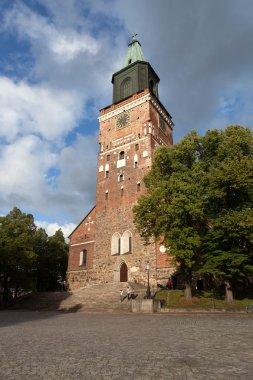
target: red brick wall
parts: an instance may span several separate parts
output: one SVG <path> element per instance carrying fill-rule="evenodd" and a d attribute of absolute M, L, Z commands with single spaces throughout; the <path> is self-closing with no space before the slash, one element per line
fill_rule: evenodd
<path fill-rule="evenodd" d="M 70 236 L 70 249 L 68 265 L 68 271 L 71 271 L 83 269 L 88 269 L 92 268 L 93 264 L 94 248 L 94 243 L 95 221 L 95 207 L 77 227 Z M 85 268 L 79 266 L 80 252 L 85 249 L 87 250 L 87 263 Z"/>
<path fill-rule="evenodd" d="M 103 282 L 117 280 L 119 275 L 119 267 L 123 261 L 127 264 L 129 281 L 145 282 L 147 278 L 146 265 L 148 259 L 150 263 L 150 283 L 155 285 L 159 278 L 166 277 L 171 269 L 171 264 L 166 255 L 161 253 L 158 246 L 154 243 L 146 247 L 134 227 L 132 207 L 137 201 L 140 195 L 144 194 L 146 190 L 142 179 L 150 170 L 155 149 L 162 144 L 170 145 L 172 141 L 172 128 L 168 127 L 165 134 L 159 127 L 159 112 L 169 118 L 169 115 L 160 102 L 151 95 L 147 97 L 149 90 L 147 89 L 119 103 L 106 108 L 100 111 L 100 123 L 99 142 L 103 149 L 98 155 L 97 185 L 96 194 L 96 207 L 80 224 L 72 234 L 70 243 L 69 276 L 71 287 L 83 286 L 89 282 Z M 123 255 L 111 255 L 111 237 L 116 231 L 121 235 L 127 230 L 132 232 L 132 253 Z M 130 115 L 130 125 L 121 129 L 116 128 L 117 113 L 108 114 L 113 111 L 117 112 L 120 107 L 127 105 L 132 101 L 134 106 L 127 111 Z M 88 259 L 86 271 L 79 267 L 79 258 L 81 249 L 88 249 Z M 125 165 L 121 167 L 116 167 L 120 151 L 125 151 Z M 89 240 L 85 239 L 85 232 L 87 228 L 88 217 L 95 221 L 89 234 Z M 109 163 L 109 175 L 106 179 L 105 167 Z M 135 155 L 138 155 L 138 167 L 134 168 Z M 119 174 L 124 174 L 124 181 L 118 181 Z M 137 191 L 137 182 L 140 182 L 140 191 Z M 135 149 L 135 144 L 139 144 L 139 150 Z M 144 151 L 148 152 L 146 157 L 142 156 Z M 108 190 L 108 199 L 105 199 L 105 195 Z M 111 156 L 107 162 L 107 155 Z M 87 242 L 94 239 L 94 243 Z"/>
<path fill-rule="evenodd" d="M 156 258 L 156 251 L 155 244 L 145 246 L 134 226 L 133 219 L 132 207 L 137 201 L 140 195 L 144 194 L 146 190 L 142 179 L 147 174 L 151 167 L 154 150 L 161 144 L 170 145 L 171 137 L 171 129 L 167 129 L 166 134 L 159 127 L 159 114 L 150 99 L 135 106 L 128 111 L 130 115 L 130 125 L 121 129 L 117 129 L 116 122 L 118 115 L 113 115 L 107 119 L 100 122 L 100 128 L 99 141 L 104 150 L 98 154 L 98 169 L 104 167 L 97 175 L 96 212 L 96 227 L 94 261 L 94 269 L 97 274 L 97 281 L 102 274 L 103 281 L 112 281 L 122 260 L 126 261 L 129 271 L 129 281 L 145 282 L 147 275 L 145 268 L 147 260 L 149 260 L 151 269 L 151 282 L 156 283 L 157 273 L 157 258 L 159 262 L 159 267 L 168 268 L 168 263 L 160 253 Z M 133 235 L 133 250 L 131 255 L 111 256 L 111 237 L 116 232 L 122 235 L 125 230 L 131 231 Z M 123 105 L 146 96 L 150 92 L 146 90 L 122 102 L 102 110 L 100 115 L 105 115 Z M 118 168 L 117 163 L 120 151 L 125 151 L 125 166 Z M 134 168 L 134 156 L 138 155 L 138 168 Z M 105 179 L 105 167 L 109 163 L 109 176 Z M 118 178 L 119 174 L 124 174 L 124 180 L 119 183 Z M 137 191 L 137 182 L 140 182 L 140 191 Z M 139 144 L 139 150 L 135 150 L 135 144 Z M 143 157 L 143 151 L 147 151 L 147 156 Z M 105 199 L 105 194 L 108 190 L 108 199 Z M 106 159 L 110 153 L 110 162 Z M 123 186 L 123 195 L 121 188 Z"/>

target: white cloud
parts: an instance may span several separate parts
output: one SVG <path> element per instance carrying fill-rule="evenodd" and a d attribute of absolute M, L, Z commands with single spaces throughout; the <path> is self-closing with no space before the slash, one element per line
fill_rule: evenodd
<path fill-rule="evenodd" d="M 48 48 L 55 56 L 56 59 L 63 63 L 73 59 L 79 54 L 84 53 L 92 55 L 97 54 L 100 48 L 100 44 L 92 37 L 87 33 L 82 33 L 78 32 L 73 29 L 66 29 L 58 30 L 54 24 L 49 22 L 43 17 L 38 15 L 22 4 L 17 4 L 6 14 L 3 28 L 8 29 L 11 27 L 17 30 L 21 37 L 27 36 L 33 43 L 46 44 Z"/>
<path fill-rule="evenodd" d="M 66 220 L 71 220 L 77 222 L 94 206 L 95 200 L 96 178 L 97 140 L 97 136 L 80 136 L 72 146 L 62 148 L 62 150 L 52 153 L 52 149 L 51 144 L 42 141 L 38 136 L 30 135 L 18 138 L 15 142 L 1 147 L 0 156 L 0 208 L 7 212 L 15 206 L 19 207 L 23 211 L 28 209 L 45 216 L 50 215 L 59 221 Z"/>
<path fill-rule="evenodd" d="M 48 145 L 41 141 L 38 137 L 30 135 L 18 139 L 12 144 L 5 145 L 1 148 L 0 161 L 0 184 L 1 202 L 2 206 L 6 203 L 12 207 L 17 204 L 11 202 L 16 200 L 29 202 L 31 206 L 35 206 L 41 197 L 41 193 L 45 188 L 45 176 L 48 168 L 54 165 L 55 161 L 55 155 L 51 153 Z"/>
<path fill-rule="evenodd" d="M 76 225 L 72 223 L 68 223 L 61 225 L 60 225 L 57 223 L 51 223 L 44 221 L 40 221 L 36 220 L 35 223 L 39 228 L 44 228 L 49 237 L 50 236 L 54 235 L 57 230 L 61 229 L 65 238 L 66 241 L 68 241 L 68 237 L 73 230 L 75 229 Z"/>
<path fill-rule="evenodd" d="M 99 47 L 97 42 L 89 36 L 78 35 L 72 32 L 67 35 L 56 35 L 54 39 L 50 42 L 50 47 L 52 51 L 57 57 L 61 62 L 63 62 L 74 59 L 78 54 L 87 52 L 92 55 L 98 54 Z"/>
<path fill-rule="evenodd" d="M 11 141 L 19 135 L 24 135 L 30 133 L 38 133 L 48 140 L 53 140 L 65 134 L 71 130 L 76 126 L 78 118 L 82 115 L 82 107 L 81 102 L 78 96 L 70 92 L 66 92 L 53 89 L 44 85 L 30 85 L 22 81 L 16 82 L 5 77 L 0 77 L 0 137 L 4 137 L 7 141 Z"/>
<path fill-rule="evenodd" d="M 0 30 L 5 33 L 18 35 L 22 41 L 29 42 L 30 56 L 34 59 L 27 73 L 29 79 L 46 82 L 52 88 L 78 93 L 78 98 L 84 103 L 92 98 L 96 104 L 96 110 L 111 103 L 112 91 L 110 83 L 112 73 L 120 68 L 126 49 L 124 45 L 121 33 L 111 36 L 107 33 L 99 33 L 98 37 L 94 37 L 92 31 L 94 24 L 84 15 L 85 3 L 69 1 L 59 4 L 54 1 L 45 3 L 43 0 L 42 5 L 53 12 L 51 18 L 40 15 L 23 4 L 18 3 L 5 13 L 3 25 Z M 101 11 L 99 22 L 103 23 L 102 19 L 104 15 Z"/>

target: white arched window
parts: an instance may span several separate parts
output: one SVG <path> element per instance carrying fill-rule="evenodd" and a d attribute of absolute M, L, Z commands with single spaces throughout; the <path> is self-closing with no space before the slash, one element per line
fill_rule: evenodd
<path fill-rule="evenodd" d="M 132 233 L 128 230 L 124 232 L 121 239 L 121 254 L 132 253 Z"/>
<path fill-rule="evenodd" d="M 111 255 L 116 255 L 120 254 L 121 248 L 121 238 L 120 234 L 116 232 L 112 235 L 111 244 Z"/>

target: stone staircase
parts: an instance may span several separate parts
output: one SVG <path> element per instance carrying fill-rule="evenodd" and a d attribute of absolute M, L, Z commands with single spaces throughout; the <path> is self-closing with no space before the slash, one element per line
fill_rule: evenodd
<path fill-rule="evenodd" d="M 44 292 L 38 293 L 28 296 L 14 304 L 12 308 L 16 309 L 37 310 L 41 310 L 77 312 L 77 311 L 86 312 L 130 312 L 130 302 L 125 298 L 121 304 L 120 299 L 120 290 L 124 290 L 124 296 L 126 296 L 126 289 L 127 285 L 130 285 L 133 291 L 135 297 L 144 297 L 147 288 L 140 284 L 130 283 L 105 283 L 107 284 L 92 285 L 84 288 L 69 292 Z"/>

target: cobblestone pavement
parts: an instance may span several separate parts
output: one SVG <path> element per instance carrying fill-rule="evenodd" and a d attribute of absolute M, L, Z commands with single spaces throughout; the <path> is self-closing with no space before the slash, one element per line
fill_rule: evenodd
<path fill-rule="evenodd" d="M 243 379 L 253 379 L 253 320 L 252 315 L 172 315 L 154 314 L 150 315 L 130 314 L 100 314 L 6 311 L 1 311 L 0 316 L 0 379 L 4 380 L 57 379 L 57 380 L 94 379 L 188 379 Z"/>

